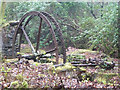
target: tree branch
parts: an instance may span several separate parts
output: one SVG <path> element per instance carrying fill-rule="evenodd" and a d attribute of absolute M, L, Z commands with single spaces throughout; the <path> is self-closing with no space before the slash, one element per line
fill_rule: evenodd
<path fill-rule="evenodd" d="M 64 23 L 61 23 L 61 25 L 64 25 L 72 28 L 77 31 L 82 32 L 82 30 L 78 30 L 78 28 L 76 28 L 72 25 Z"/>
<path fill-rule="evenodd" d="M 97 18 L 93 11 L 93 6 L 91 5 L 87 2 L 87 5 L 92 9 L 90 11 L 92 15 L 96 20 Z"/>

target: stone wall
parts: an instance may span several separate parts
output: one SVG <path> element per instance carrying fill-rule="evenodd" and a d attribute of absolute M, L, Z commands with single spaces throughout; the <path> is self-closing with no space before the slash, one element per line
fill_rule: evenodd
<path fill-rule="evenodd" d="M 5 24 L 2 26 L 2 36 L 1 34 L 2 38 L 1 40 L 3 41 L 0 41 L 4 44 L 1 44 L 2 50 L 2 56 L 4 59 L 4 56 L 7 56 L 7 58 L 12 58 L 12 48 L 13 38 L 16 27 L 18 23 L 19 22 L 9 22 Z M 16 48 L 15 51 L 16 53 Z"/>

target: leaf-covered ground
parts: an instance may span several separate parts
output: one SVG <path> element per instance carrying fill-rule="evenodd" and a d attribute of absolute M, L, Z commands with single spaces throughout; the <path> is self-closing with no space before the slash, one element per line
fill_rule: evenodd
<path fill-rule="evenodd" d="M 52 63 L 39 63 L 32 61 L 28 61 L 24 59 L 21 59 L 21 61 L 14 63 L 1 63 L 0 68 L 1 69 L 0 74 L 0 89 L 5 88 L 60 88 L 58 89 L 63 88 L 120 88 L 119 83 L 118 67 L 114 67 L 114 69 L 112 70 L 105 70 L 98 67 L 77 67 L 73 68 L 68 64 L 66 64 L 67 70 L 66 68 L 61 70 L 62 67 L 57 67 L 56 69 Z M 92 52 L 93 53 L 84 51 L 82 54 L 85 54 L 86 58 L 89 57 L 99 57 L 101 54 L 96 53 Z M 70 54 L 71 51 L 70 50 L 66 53 L 69 54 Z M 117 59 L 115 59 L 114 60 L 117 64 Z M 72 50 L 75 51 L 77 50 Z M 69 66 L 69 70 L 68 68 Z"/>

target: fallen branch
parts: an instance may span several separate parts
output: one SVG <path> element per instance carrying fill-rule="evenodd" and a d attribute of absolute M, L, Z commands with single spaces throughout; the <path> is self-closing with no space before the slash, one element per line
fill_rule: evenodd
<path fill-rule="evenodd" d="M 95 64 L 71 64 L 74 66 L 86 67 L 87 66 L 98 66 Z"/>
<path fill-rule="evenodd" d="M 54 67 L 64 66 L 64 64 L 56 64 L 58 65 L 54 65 Z"/>

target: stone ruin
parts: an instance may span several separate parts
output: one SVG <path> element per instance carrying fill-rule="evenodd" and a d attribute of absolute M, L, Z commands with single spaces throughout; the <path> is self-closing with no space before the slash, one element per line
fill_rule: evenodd
<path fill-rule="evenodd" d="M 13 41 L 12 43 L 14 34 L 15 30 L 16 26 L 17 28 L 18 22 L 14 21 L 16 22 L 10 21 L 12 22 L 9 22 L 3 25 L 1 31 L 1 33 L 0 33 L 2 37 L 0 37 L 1 42 L 0 40 L 1 45 L 0 43 L 1 47 L 0 45 L 1 49 L 1 52 L 2 58 L 7 57 L 8 58 L 12 58 L 12 45 Z M 17 52 L 17 47 L 16 50 Z M 16 46 L 17 46 L 17 45 L 16 44 Z"/>

